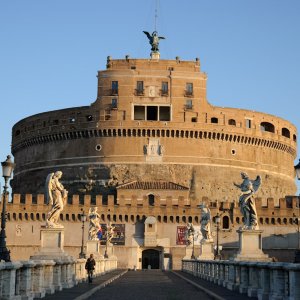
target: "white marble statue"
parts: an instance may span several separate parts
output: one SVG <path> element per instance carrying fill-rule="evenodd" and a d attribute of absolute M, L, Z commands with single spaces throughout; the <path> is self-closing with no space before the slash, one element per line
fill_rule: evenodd
<path fill-rule="evenodd" d="M 56 171 L 55 173 L 51 173 L 47 176 L 46 183 L 46 203 L 52 205 L 52 207 L 50 211 L 49 211 L 47 215 L 46 226 L 48 228 L 63 228 L 63 225 L 58 223 L 60 215 L 64 207 L 67 198 L 68 192 L 64 187 L 59 181 L 60 180 L 62 176 L 62 172 L 60 171 Z"/>
<path fill-rule="evenodd" d="M 187 235 L 186 237 L 187 245 L 191 245 L 193 242 L 194 237 L 195 233 L 195 231 L 194 227 L 192 223 L 187 223 L 187 228 L 186 235 Z"/>
<path fill-rule="evenodd" d="M 212 241 L 211 228 L 211 215 L 210 210 L 207 206 L 207 205 L 203 203 L 203 204 L 200 205 L 201 211 L 201 217 L 200 221 L 201 227 L 201 233 L 203 238 L 202 238 L 201 242 L 205 242 Z"/>
<path fill-rule="evenodd" d="M 112 239 L 114 236 L 114 232 L 115 226 L 112 225 L 110 221 L 107 225 L 106 236 L 106 243 L 109 244 L 110 244 Z"/>
<path fill-rule="evenodd" d="M 244 218 L 244 225 L 242 229 L 254 230 L 259 229 L 258 223 L 257 210 L 256 212 L 255 200 L 253 196 L 254 194 L 259 188 L 261 184 L 261 177 L 258 175 L 255 180 L 250 180 L 248 175 L 247 174 L 247 173 L 242 172 L 241 175 L 243 182 L 239 184 L 234 183 L 234 185 L 240 189 L 241 193 L 239 199 L 239 204 L 241 212 Z"/>
<path fill-rule="evenodd" d="M 97 211 L 97 207 L 91 207 L 89 210 L 89 226 L 88 239 L 91 240 L 96 240 L 98 241 L 99 239 L 97 235 L 97 234 L 99 231 L 101 226 L 100 223 L 100 216 Z"/>

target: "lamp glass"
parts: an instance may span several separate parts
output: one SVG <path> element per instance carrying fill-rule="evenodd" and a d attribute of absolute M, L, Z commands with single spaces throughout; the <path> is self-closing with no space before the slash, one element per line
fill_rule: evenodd
<path fill-rule="evenodd" d="M 220 222 L 220 216 L 218 214 L 215 218 L 217 224 L 221 223 Z"/>
<path fill-rule="evenodd" d="M 86 221 L 87 217 L 84 213 L 82 214 L 81 215 L 81 221 L 84 222 Z"/>
<path fill-rule="evenodd" d="M 12 162 L 10 156 L 8 154 L 6 161 L 2 162 L 1 161 L 2 169 L 2 176 L 5 178 L 10 178 L 15 164 Z"/>

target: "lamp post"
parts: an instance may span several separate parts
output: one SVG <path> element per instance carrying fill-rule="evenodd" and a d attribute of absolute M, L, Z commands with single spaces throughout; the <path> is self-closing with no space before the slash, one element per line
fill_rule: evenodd
<path fill-rule="evenodd" d="M 108 243 L 110 239 L 110 231 L 109 233 L 110 228 L 110 224 L 106 224 L 106 234 L 105 232 L 106 237 L 105 248 L 104 258 L 108 258 Z"/>
<path fill-rule="evenodd" d="M 8 155 L 6 161 L 2 162 L 1 163 L 2 167 L 2 171 L 5 182 L 2 200 L 3 206 L 2 205 L 1 223 L 0 244 L 0 261 L 3 260 L 6 262 L 12 261 L 10 259 L 10 251 L 7 249 L 6 244 L 6 234 L 5 230 L 6 224 L 6 200 L 8 192 L 7 193 L 8 185 L 8 181 L 11 176 L 13 170 L 15 166 L 15 164 L 11 161 L 11 157 L 12 156 Z"/>
<path fill-rule="evenodd" d="M 192 244 L 193 242 L 192 246 L 192 250 L 191 259 L 195 259 L 196 258 L 194 254 L 194 239 L 195 231 L 193 230 L 191 234 L 192 234 Z"/>
<path fill-rule="evenodd" d="M 87 218 L 87 217 L 84 213 L 83 211 L 82 214 L 80 216 L 82 224 L 82 236 L 81 251 L 79 254 L 79 258 L 86 258 L 86 255 L 84 251 L 84 224 Z"/>
<path fill-rule="evenodd" d="M 220 217 L 219 212 L 218 212 L 215 218 L 215 221 L 217 225 L 217 235 L 216 248 L 215 255 L 214 259 L 217 260 L 215 259 L 220 259 L 221 255 L 220 257 L 219 244 L 219 238 L 220 222 L 221 218 Z"/>
<path fill-rule="evenodd" d="M 297 229 L 298 249 L 296 249 L 295 253 L 295 257 L 294 262 L 296 263 L 300 263 L 300 233 L 299 229 L 300 215 L 300 200 L 299 198 L 300 196 L 298 196 L 297 201 L 298 214 L 297 219 Z M 294 166 L 296 173 L 297 179 L 300 180 L 300 159 L 298 163 L 296 166 Z"/>

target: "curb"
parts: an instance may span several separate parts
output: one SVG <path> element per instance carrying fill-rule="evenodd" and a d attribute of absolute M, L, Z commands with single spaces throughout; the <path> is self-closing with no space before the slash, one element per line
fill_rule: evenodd
<path fill-rule="evenodd" d="M 73 299 L 76 300 L 84 300 L 88 298 L 93 294 L 99 290 L 105 287 L 112 282 L 122 276 L 128 272 L 128 270 L 125 270 L 119 274 L 109 279 L 101 284 L 97 286 L 85 293 Z"/>

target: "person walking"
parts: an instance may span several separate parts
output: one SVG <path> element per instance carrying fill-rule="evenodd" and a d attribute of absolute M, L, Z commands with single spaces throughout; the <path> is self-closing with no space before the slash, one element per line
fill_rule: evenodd
<path fill-rule="evenodd" d="M 95 263 L 96 265 L 94 258 L 93 259 L 93 254 L 90 254 L 90 256 L 87 260 L 85 266 L 86 271 L 87 269 L 88 277 L 88 282 L 91 283 L 92 283 L 94 268 L 95 270 Z"/>

